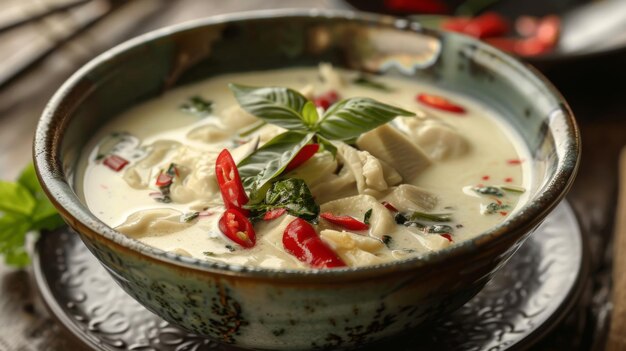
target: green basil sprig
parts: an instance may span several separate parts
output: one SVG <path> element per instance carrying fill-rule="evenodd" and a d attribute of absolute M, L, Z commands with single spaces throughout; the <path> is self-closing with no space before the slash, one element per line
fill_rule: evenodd
<path fill-rule="evenodd" d="M 257 203 L 263 200 L 264 193 L 273 179 L 277 178 L 295 156 L 303 147 L 314 139 L 328 151 L 335 153 L 336 151 L 331 141 L 350 141 L 364 133 L 388 122 L 398 116 L 414 116 L 414 113 L 367 98 L 356 97 L 343 100 L 331 106 L 321 117 L 313 102 L 295 90 L 283 87 L 253 87 L 234 84 L 230 84 L 229 87 L 240 105 L 244 110 L 266 122 L 279 126 L 288 130 L 274 138 L 239 163 L 239 171 L 246 189 L 250 194 L 251 203 Z"/>

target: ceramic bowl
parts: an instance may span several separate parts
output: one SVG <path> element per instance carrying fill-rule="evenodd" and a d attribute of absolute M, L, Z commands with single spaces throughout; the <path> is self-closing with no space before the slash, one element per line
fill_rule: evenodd
<path fill-rule="evenodd" d="M 125 291 L 153 312 L 172 323 L 197 334 L 240 347 L 272 350 L 287 349 L 348 348 L 394 336 L 457 308 L 477 293 L 563 197 L 573 181 L 579 158 L 579 134 L 572 114 L 564 100 L 546 80 L 518 61 L 490 47 L 464 36 L 422 29 L 419 24 L 401 19 L 338 11 L 295 11 L 291 10 L 218 16 L 159 30 L 133 39 L 100 55 L 75 73 L 56 93 L 44 111 L 35 135 L 34 156 L 41 183 L 62 216 Z M 495 108 L 519 133 L 532 153 L 533 168 L 529 202 L 503 223 L 471 240 L 422 257 L 370 267 L 315 271 L 277 270 L 238 266 L 177 256 L 148 246 L 120 234 L 94 216 L 75 193 L 76 166 L 79 155 L 96 130 L 114 116 L 137 103 L 161 94 L 165 90 L 223 73 L 270 69 L 291 66 L 315 66 L 321 61 L 332 62 L 335 66 L 381 74 L 401 75 L 466 94 Z"/>

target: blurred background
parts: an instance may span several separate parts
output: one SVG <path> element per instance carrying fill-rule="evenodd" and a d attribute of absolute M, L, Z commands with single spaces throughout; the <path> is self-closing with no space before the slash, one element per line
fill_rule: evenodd
<path fill-rule="evenodd" d="M 610 276 L 612 269 L 612 235 L 616 197 L 618 153 L 626 142 L 626 0 L 347 0 L 229 0 L 0 0 L 0 180 L 13 180 L 31 159 L 32 136 L 39 116 L 47 101 L 64 80 L 91 58 L 113 46 L 134 36 L 168 25 L 217 14 L 275 8 L 330 8 L 353 9 L 415 18 L 427 26 L 446 29 L 477 37 L 514 55 L 537 68 L 550 79 L 569 101 L 582 129 L 583 141 L 583 159 L 578 178 L 568 198 L 576 211 L 583 231 L 589 240 L 591 272 L 581 299 L 574 302 L 567 318 L 534 349 L 602 350 L 610 307 Z M 81 350 L 80 346 L 60 329 L 42 306 L 29 270 L 15 270 L 0 263 L 0 350 Z"/>

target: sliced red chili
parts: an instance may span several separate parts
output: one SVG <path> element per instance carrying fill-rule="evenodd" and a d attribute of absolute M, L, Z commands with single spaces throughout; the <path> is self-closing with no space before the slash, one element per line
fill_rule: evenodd
<path fill-rule="evenodd" d="M 288 172 L 298 167 L 315 155 L 319 149 L 319 144 L 308 144 L 304 146 L 285 168 L 285 172 Z"/>
<path fill-rule="evenodd" d="M 241 246 L 246 248 L 250 248 L 254 246 L 256 242 L 256 237 L 254 229 L 251 222 L 239 210 L 232 208 L 225 211 L 218 222 L 219 229 L 230 239 Z"/>
<path fill-rule="evenodd" d="M 437 109 L 449 112 L 458 114 L 462 114 L 467 111 L 461 106 L 456 104 L 445 98 L 440 96 L 422 93 L 417 95 L 416 98 L 417 101 L 427 106 Z"/>
<path fill-rule="evenodd" d="M 320 214 L 320 217 L 336 225 L 344 228 L 349 230 L 353 230 L 360 231 L 369 229 L 369 225 L 366 224 L 352 217 L 348 216 L 337 216 L 327 212 L 325 212 Z"/>
<path fill-rule="evenodd" d="M 384 207 L 393 212 L 399 212 L 398 209 L 388 202 L 387 201 L 383 201 L 382 204 Z"/>
<path fill-rule="evenodd" d="M 110 168 L 111 169 L 117 172 L 123 169 L 129 162 L 129 161 L 119 156 L 115 155 L 109 155 L 103 160 L 103 164 Z"/>
<path fill-rule="evenodd" d="M 439 14 L 445 14 L 449 12 L 449 7 L 444 1 L 440 0 L 384 0 L 384 6 L 388 9 L 394 12 L 405 13 Z"/>
<path fill-rule="evenodd" d="M 300 218 L 295 218 L 285 229 L 282 240 L 285 250 L 289 253 L 293 255 L 299 260 L 308 264 L 315 268 L 323 268 L 342 267 L 346 266 L 345 262 L 328 246 L 322 240 L 311 225 L 306 221 Z"/>
<path fill-rule="evenodd" d="M 509 25 L 506 19 L 497 13 L 493 12 L 487 12 L 472 19 L 463 29 L 463 33 L 478 38 L 498 37 L 506 34 L 509 30 Z"/>
<path fill-rule="evenodd" d="M 318 96 L 314 98 L 314 103 L 317 107 L 321 107 L 325 110 L 329 108 L 332 105 L 339 100 L 339 95 L 336 91 L 332 90 L 329 91 Z"/>
<path fill-rule="evenodd" d="M 446 238 L 449 242 L 453 242 L 453 240 L 451 234 L 447 233 L 444 233 L 439 235 L 443 236 L 442 237 Z"/>
<path fill-rule="evenodd" d="M 519 165 L 523 163 L 523 160 L 521 159 L 511 159 L 507 160 L 507 162 L 509 165 Z"/>
<path fill-rule="evenodd" d="M 265 213 L 263 219 L 263 220 L 267 220 L 266 221 L 275 219 L 281 216 L 285 213 L 287 212 L 287 210 L 283 208 L 278 208 L 276 209 L 270 210 Z"/>
<path fill-rule="evenodd" d="M 156 180 L 156 186 L 160 187 L 167 186 L 171 184 L 173 180 L 173 177 L 167 173 L 163 172 L 161 172 L 158 176 Z"/>
<path fill-rule="evenodd" d="M 224 149 L 218 156 L 216 161 L 215 172 L 218 184 L 221 192 L 225 207 L 228 209 L 234 208 L 239 210 L 243 215 L 248 215 L 249 211 L 242 208 L 248 202 L 248 198 L 243 187 L 236 165 L 231 155 L 228 150 Z"/>

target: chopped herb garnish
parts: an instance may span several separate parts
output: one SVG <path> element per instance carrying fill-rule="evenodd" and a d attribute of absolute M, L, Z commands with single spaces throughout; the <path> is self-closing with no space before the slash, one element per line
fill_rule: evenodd
<path fill-rule="evenodd" d="M 370 219 L 372 214 L 373 209 L 369 209 L 369 210 L 365 212 L 364 217 L 363 223 L 367 225 L 371 224 L 370 223 Z"/>
<path fill-rule="evenodd" d="M 404 224 L 408 221 L 408 218 L 404 215 L 401 213 L 397 213 L 394 217 L 395 220 L 397 224 L 403 225 Z"/>
<path fill-rule="evenodd" d="M 180 106 L 181 111 L 197 115 L 201 117 L 204 117 L 212 113 L 212 108 L 213 102 L 205 99 L 199 96 L 193 96 L 185 103 Z"/>
<path fill-rule="evenodd" d="M 302 218 L 308 221 L 316 221 L 319 214 L 319 206 L 315 201 L 307 185 L 303 179 L 289 178 L 274 182 L 268 189 L 262 202 L 245 206 L 247 209 L 251 210 L 251 214 L 250 218 L 255 220 L 262 219 L 267 211 L 281 208 L 286 209 L 288 213 L 294 216 Z"/>
<path fill-rule="evenodd" d="M 172 201 L 170 195 L 170 190 L 172 183 L 173 185 L 174 180 L 178 175 L 177 164 L 171 163 L 168 168 L 167 171 L 160 173 L 157 179 L 157 184 L 161 193 L 161 196 L 152 196 L 156 201 L 164 203 L 171 203 Z M 170 180 L 168 181 L 163 181 L 164 176 Z M 159 182 L 160 179 L 163 182 Z"/>
<path fill-rule="evenodd" d="M 505 204 L 500 204 L 494 202 L 489 204 L 484 208 L 483 213 L 486 214 L 493 214 L 499 211 L 509 209 L 510 207 L 509 205 Z"/>
<path fill-rule="evenodd" d="M 231 252 L 234 252 L 236 249 L 231 245 L 230 244 L 226 244 L 225 247 L 227 249 Z"/>
<path fill-rule="evenodd" d="M 447 233 L 451 233 L 453 232 L 453 228 L 451 226 L 445 225 L 433 225 L 427 227 L 427 232 L 430 233 L 442 234 Z"/>
<path fill-rule="evenodd" d="M 354 84 L 359 85 L 370 88 L 374 89 L 388 92 L 392 91 L 392 89 L 386 85 L 382 83 L 372 80 L 366 76 L 362 75 L 360 75 L 351 82 Z"/>
<path fill-rule="evenodd" d="M 181 221 L 187 223 L 192 221 L 195 219 L 199 216 L 199 212 L 191 212 L 189 213 L 183 214 L 181 217 Z"/>
<path fill-rule="evenodd" d="M 502 197 L 505 195 L 504 194 L 500 188 L 492 186 L 477 186 L 472 188 L 475 192 L 484 195 L 490 195 L 498 197 Z"/>
<path fill-rule="evenodd" d="M 442 213 L 438 214 L 434 213 L 427 213 L 416 211 L 409 216 L 409 219 L 413 221 L 418 220 L 422 220 L 434 222 L 450 222 L 452 217 L 450 213 Z"/>
<path fill-rule="evenodd" d="M 206 257 L 211 257 L 215 256 L 215 253 L 210 251 L 206 251 L 202 253 L 204 254 L 202 255 L 208 256 Z"/>
<path fill-rule="evenodd" d="M 393 238 L 391 236 L 387 235 L 383 235 L 382 238 L 382 242 L 389 248 L 393 240 Z"/>
<path fill-rule="evenodd" d="M 427 228 L 427 226 L 419 222 L 415 221 L 405 221 L 403 225 L 407 227 L 411 227 L 418 228 L 422 230 L 426 228 Z"/>
<path fill-rule="evenodd" d="M 526 191 L 525 188 L 511 185 L 504 185 L 500 187 L 502 188 L 501 189 L 509 192 L 518 193 L 523 193 Z"/>

